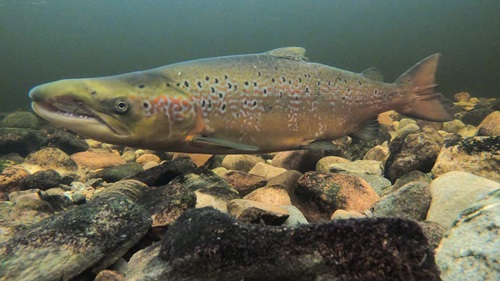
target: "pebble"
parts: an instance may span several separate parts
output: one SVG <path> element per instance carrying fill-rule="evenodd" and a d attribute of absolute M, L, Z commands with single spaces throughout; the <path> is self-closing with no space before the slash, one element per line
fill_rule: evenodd
<path fill-rule="evenodd" d="M 268 186 L 259 188 L 253 191 L 247 195 L 242 198 L 244 199 L 251 200 L 255 201 L 279 206 L 284 205 L 292 205 L 290 197 L 284 187 L 280 185 L 274 185 L 272 186 Z"/>
<path fill-rule="evenodd" d="M 81 152 L 71 155 L 71 159 L 72 159 L 77 163 L 79 167 L 84 167 L 93 170 L 101 169 L 105 168 L 119 165 L 126 164 L 126 161 L 124 160 L 118 155 L 112 152 L 92 151 L 84 151 L 86 152 Z"/>
<path fill-rule="evenodd" d="M 467 92 L 460 92 L 454 95 L 454 97 L 455 101 L 459 102 L 464 101 L 469 101 L 471 97 L 469 93 Z"/>
<path fill-rule="evenodd" d="M 373 160 L 378 161 L 384 163 L 389 156 L 389 150 L 387 142 L 385 142 L 381 145 L 378 145 L 370 149 L 365 155 L 363 159 L 364 160 Z"/>
<path fill-rule="evenodd" d="M 352 210 L 348 211 L 346 210 L 338 209 L 333 214 L 332 213 L 331 220 L 342 219 L 351 219 L 351 218 L 355 219 L 362 218 L 366 218 L 366 216 L 361 213 L 357 211 Z"/>
<path fill-rule="evenodd" d="M 291 151 L 279 152 L 272 160 L 272 166 L 283 168 L 287 170 L 296 170 L 302 173 L 309 171 L 315 170 L 315 166 L 318 160 L 322 158 L 324 153 L 323 150 L 299 150 L 295 151 Z"/>
<path fill-rule="evenodd" d="M 18 191 L 21 180 L 29 176 L 29 172 L 22 166 L 17 165 L 5 168 L 0 175 L 0 200 L 5 200 L 12 191 Z"/>
<path fill-rule="evenodd" d="M 430 205 L 431 197 L 428 183 L 420 182 L 411 182 L 404 185 L 396 191 L 384 197 L 373 205 L 372 210 L 374 217 L 395 217 L 407 219 L 421 220 L 425 220 Z"/>
<path fill-rule="evenodd" d="M 467 208 L 490 192 L 500 188 L 500 183 L 468 173 L 459 171 L 453 171 L 440 176 L 431 182 L 430 189 L 432 200 L 427 215 L 427 220 L 436 222 L 446 227 L 450 227 L 454 221 L 458 218 L 460 212 Z"/>
<path fill-rule="evenodd" d="M 144 154 L 140 156 L 134 161 L 137 163 L 141 165 L 143 165 L 148 162 L 153 162 L 160 163 L 160 157 L 156 156 L 158 155 L 150 154 Z"/>
<path fill-rule="evenodd" d="M 227 169 L 221 167 L 216 169 L 224 169 L 218 174 L 221 178 L 232 186 L 238 191 L 241 196 L 245 196 L 258 188 L 262 187 L 266 185 L 267 181 L 264 177 L 251 174 L 240 171 L 230 170 L 225 170 Z"/>
<path fill-rule="evenodd" d="M 285 222 L 289 215 L 288 211 L 285 209 L 272 204 L 269 204 L 250 200 L 242 199 L 234 199 L 229 202 L 227 206 L 229 214 L 236 218 L 238 220 L 244 222 L 260 224 L 262 222 L 268 225 L 280 225 Z"/>
<path fill-rule="evenodd" d="M 20 128 L 37 129 L 39 125 L 39 121 L 35 114 L 34 114 L 30 112 L 22 111 L 17 111 L 19 112 L 15 112 L 8 114 L 2 121 L 1 119 L 0 125 L 3 127 L 16 128 Z"/>
<path fill-rule="evenodd" d="M 204 165 L 211 159 L 213 155 L 211 154 L 201 154 L 183 153 L 174 153 L 173 158 L 174 159 L 181 157 L 188 157 L 199 167 L 203 166 Z"/>
<path fill-rule="evenodd" d="M 289 215 L 289 216 L 286 221 L 282 224 L 282 226 L 287 227 L 295 227 L 304 224 L 308 224 L 308 222 L 304 215 L 302 213 L 296 206 L 292 205 L 282 205 L 280 207 L 288 211 Z"/>
<path fill-rule="evenodd" d="M 57 148 L 46 147 L 34 152 L 27 156 L 26 161 L 23 165 L 25 167 L 33 173 L 40 170 L 45 170 L 52 169 L 58 172 L 61 176 L 78 172 L 78 168 L 77 164 L 71 157 L 61 150 Z"/>
<path fill-rule="evenodd" d="M 481 136 L 500 136 L 500 111 L 495 111 L 490 114 L 479 124 L 478 129 L 478 135 Z"/>
<path fill-rule="evenodd" d="M 272 166 L 268 164 L 266 164 L 262 162 L 258 162 L 248 173 L 251 174 L 265 178 L 267 180 L 269 180 L 287 171 L 286 169 Z"/>
<path fill-rule="evenodd" d="M 335 173 L 346 173 L 355 174 L 370 175 L 383 176 L 383 169 L 382 162 L 373 160 L 357 160 L 353 162 L 337 163 L 331 164 L 329 167 L 330 172 Z"/>
<path fill-rule="evenodd" d="M 328 156 L 321 158 L 316 164 L 316 171 L 322 173 L 330 173 L 330 167 L 332 164 L 341 163 L 350 163 L 351 161 L 347 159 L 341 157 L 333 156 Z"/>
<path fill-rule="evenodd" d="M 264 163 L 264 160 L 262 158 L 252 155 L 228 155 L 223 159 L 222 163 L 222 167 L 223 167 L 229 170 L 236 170 L 245 172 L 249 172 L 257 163 Z"/>

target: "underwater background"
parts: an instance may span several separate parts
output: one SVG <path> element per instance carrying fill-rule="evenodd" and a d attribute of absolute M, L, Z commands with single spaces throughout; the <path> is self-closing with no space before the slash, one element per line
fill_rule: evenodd
<path fill-rule="evenodd" d="M 358 73 L 369 67 L 376 66 L 383 72 L 386 81 L 392 81 L 414 64 L 433 53 L 443 53 L 437 76 L 441 93 L 450 98 L 457 92 L 466 91 L 477 97 L 499 97 L 500 49 L 500 1 L 493 0 L 479 1 L 454 0 L 446 1 L 352 1 L 256 0 L 252 1 L 234 0 L 191 1 L 129 0 L 0 0 L 0 112 L 28 109 L 30 102 L 27 93 L 33 86 L 60 79 L 104 76 L 148 69 L 182 61 L 215 56 L 263 52 L 283 46 L 299 46 L 307 48 L 309 60 Z"/>

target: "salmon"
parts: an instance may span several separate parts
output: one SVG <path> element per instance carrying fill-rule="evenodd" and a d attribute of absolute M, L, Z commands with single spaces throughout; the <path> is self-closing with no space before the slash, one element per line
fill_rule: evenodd
<path fill-rule="evenodd" d="M 308 61 L 303 48 L 288 47 L 257 54 L 228 56 L 188 61 L 148 70 L 107 77 L 62 80 L 37 86 L 30 91 L 33 110 L 44 119 L 90 138 L 109 143 L 164 151 L 213 154 L 258 153 L 326 147 L 334 140 L 347 135 L 363 139 L 370 139 L 377 135 L 377 115 L 392 109 L 410 117 L 439 122 L 450 121 L 451 117 L 440 101 L 441 94 L 436 93 L 435 74 L 440 54 L 429 56 L 408 70 L 392 83 L 384 83 L 378 70 L 371 68 L 361 73 L 355 73 Z"/>

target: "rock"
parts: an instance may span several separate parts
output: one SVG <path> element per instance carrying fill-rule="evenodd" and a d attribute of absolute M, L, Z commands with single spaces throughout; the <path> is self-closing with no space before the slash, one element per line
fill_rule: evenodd
<path fill-rule="evenodd" d="M 322 158 L 324 153 L 323 150 L 298 150 L 294 151 L 290 151 L 280 152 L 273 158 L 272 163 L 273 166 L 283 168 L 287 170 L 296 170 L 302 173 L 309 171 L 315 170 L 316 163 Z"/>
<path fill-rule="evenodd" d="M 360 174 L 356 174 L 355 176 L 364 180 L 368 183 L 379 196 L 382 196 L 384 190 L 388 189 L 392 184 L 388 179 L 381 176 L 373 175 Z"/>
<path fill-rule="evenodd" d="M 465 124 L 469 124 L 474 126 L 478 126 L 486 117 L 494 111 L 492 108 L 478 108 L 467 112 L 462 116 L 461 121 L 465 123 Z"/>
<path fill-rule="evenodd" d="M 200 167 L 206 164 L 213 156 L 212 154 L 201 154 L 183 153 L 174 153 L 174 154 L 172 159 L 176 159 L 180 157 L 188 157 L 199 167 Z"/>
<path fill-rule="evenodd" d="M 479 124 L 478 129 L 479 127 L 478 134 L 480 136 L 500 136 L 500 111 L 495 111 L 490 114 Z"/>
<path fill-rule="evenodd" d="M 336 280 L 340 276 L 342 280 L 439 280 L 439 273 L 434 261 L 433 255 L 418 225 L 413 222 L 393 219 L 361 220 L 345 220 L 316 225 L 305 225 L 295 228 L 261 227 L 256 225 L 240 224 L 224 214 L 208 208 L 190 210 L 183 214 L 169 230 L 163 241 L 159 253 L 157 243 L 139 253 L 141 258 L 133 256 L 130 263 L 131 270 L 127 274 L 128 280 L 176 280 L 181 281 L 220 280 Z"/>
<path fill-rule="evenodd" d="M 398 130 L 400 130 L 405 127 L 412 124 L 416 124 L 416 120 L 415 120 L 408 118 L 402 118 L 399 122 Z"/>
<path fill-rule="evenodd" d="M 424 172 L 429 172 L 434 165 L 436 159 L 443 145 L 444 141 L 443 137 L 435 130 L 424 128 L 422 131 L 411 133 L 403 137 L 396 137 L 390 144 L 390 148 L 391 154 L 387 160 L 385 168 L 385 175 L 389 180 L 394 181 L 401 176 L 406 173 L 413 170 L 418 170 Z"/>
<path fill-rule="evenodd" d="M 277 167 L 274 167 L 268 164 L 262 163 L 264 162 L 259 162 L 247 173 L 255 175 L 265 178 L 267 180 L 269 180 L 287 171 L 286 169 Z"/>
<path fill-rule="evenodd" d="M 47 143 L 48 146 L 56 147 L 60 149 L 69 155 L 76 153 L 85 151 L 89 149 L 89 146 L 85 140 L 77 138 L 74 134 L 61 130 L 55 130 L 54 133 L 48 136 Z"/>
<path fill-rule="evenodd" d="M 353 162 L 339 163 L 334 163 L 329 166 L 330 172 L 335 173 L 347 173 L 352 174 L 371 175 L 375 175 L 379 176 L 383 175 L 383 167 L 381 162 L 372 160 L 357 160 Z"/>
<path fill-rule="evenodd" d="M 38 196 L 36 197 L 28 195 L 24 195 L 17 198 L 16 197 L 15 206 L 18 208 L 24 210 L 31 210 L 43 212 L 49 214 L 55 213 L 54 212 L 54 208 L 47 202 L 43 200 Z"/>
<path fill-rule="evenodd" d="M 18 234 L 17 233 L 23 229 L 28 227 L 52 215 L 54 213 L 47 208 L 33 208 L 21 205 L 17 206 L 10 202 L 2 202 L 0 205 L 0 243 L 3 243 L 12 237 Z M 40 200 L 40 204 L 48 204 L 45 202 Z M 2 269 L 0 265 L 0 272 Z"/>
<path fill-rule="evenodd" d="M 281 225 L 285 227 L 294 227 L 303 224 L 308 224 L 307 220 L 300 210 L 296 207 L 292 205 L 282 205 L 280 207 L 288 211 L 289 215 L 289 216 L 286 221 L 282 224 Z"/>
<path fill-rule="evenodd" d="M 351 161 L 347 159 L 341 157 L 333 156 L 328 156 L 323 158 L 322 158 L 317 162 L 316 167 L 316 171 L 322 173 L 330 173 L 330 167 L 332 164 L 339 163 L 350 163 Z"/>
<path fill-rule="evenodd" d="M 419 221 L 418 223 L 422 229 L 423 232 L 427 238 L 428 242 L 432 249 L 433 249 L 437 248 L 446 231 L 446 228 L 438 223 L 430 221 L 428 221 L 422 220 L 424 221 Z"/>
<path fill-rule="evenodd" d="M 295 190 L 297 186 L 297 182 L 298 180 L 302 175 L 303 174 L 299 172 L 294 170 L 290 170 L 283 173 L 269 180 L 266 186 L 270 186 L 279 185 L 284 187 L 290 196 L 292 200 L 292 204 L 295 205 L 293 198 L 295 194 Z"/>
<path fill-rule="evenodd" d="M 21 166 L 12 166 L 4 169 L 0 175 L 0 200 L 6 200 L 8 195 L 12 192 L 18 190 L 21 180 L 29 176 L 29 172 Z"/>
<path fill-rule="evenodd" d="M 111 152 L 95 151 L 84 151 L 86 152 L 81 152 L 71 155 L 71 159 L 75 161 L 79 167 L 84 167 L 90 170 L 96 170 L 119 165 L 126 164 L 125 160 L 123 160 L 120 156 L 116 154 Z"/>
<path fill-rule="evenodd" d="M 143 165 L 148 162 L 152 161 L 155 162 L 159 164 L 161 160 L 159 159 L 161 158 L 156 155 L 152 154 L 144 154 L 140 156 L 134 161 L 137 163 L 141 165 Z"/>
<path fill-rule="evenodd" d="M 159 164 L 153 161 L 151 161 L 144 163 L 142 166 L 143 170 L 145 170 L 158 166 Z"/>
<path fill-rule="evenodd" d="M 133 148 L 129 147 L 125 147 L 123 152 L 121 156 L 121 157 L 124 161 L 128 163 L 133 162 L 134 162 L 136 158 L 135 151 Z"/>
<path fill-rule="evenodd" d="M 24 230 L 6 242 L 0 245 L 0 276 L 6 280 L 69 280 L 87 270 L 96 274 L 110 265 L 132 247 L 146 232 L 150 225 L 150 220 L 144 210 L 125 197 L 117 196 L 98 199 L 88 204 L 81 205 L 69 211 L 54 215 Z"/>
<path fill-rule="evenodd" d="M 471 97 L 469 93 L 467 92 L 460 92 L 454 95 L 454 100 L 458 102 L 465 101 L 469 101 L 469 100 Z"/>
<path fill-rule="evenodd" d="M 240 171 L 230 170 L 226 170 L 223 172 L 221 172 L 219 176 L 225 181 L 235 188 L 242 197 L 257 189 L 266 185 L 267 181 L 264 177 L 259 176 L 247 173 Z"/>
<path fill-rule="evenodd" d="M 46 192 L 42 191 L 39 191 L 38 193 L 43 201 L 47 202 L 55 212 L 65 211 L 70 209 L 74 207 L 74 206 L 71 200 L 66 196 L 58 194 L 54 195 L 51 195 Z"/>
<path fill-rule="evenodd" d="M 107 182 L 115 182 L 120 180 L 134 175 L 140 172 L 144 171 L 140 164 L 134 162 L 128 163 L 108 167 L 93 173 L 88 178 L 101 178 Z"/>
<path fill-rule="evenodd" d="M 260 188 L 253 191 L 247 195 L 242 198 L 244 199 L 251 200 L 255 201 L 279 206 L 284 205 L 291 205 L 291 201 L 290 197 L 284 187 L 280 185 L 276 185 L 270 186 Z"/>
<path fill-rule="evenodd" d="M 177 158 L 177 159 L 165 162 L 157 166 L 141 172 L 140 172 L 126 179 L 135 179 L 140 181 L 144 183 L 149 186 L 161 186 L 166 184 L 176 177 L 182 174 L 187 173 L 195 169 L 197 167 L 190 158 L 187 157 Z"/>
<path fill-rule="evenodd" d="M 61 177 L 57 171 L 53 170 L 46 170 L 44 171 L 40 171 L 26 177 L 22 179 L 19 183 L 19 187 L 24 190 L 29 189 L 36 188 L 42 190 L 46 190 L 50 188 L 57 187 L 61 182 Z"/>
<path fill-rule="evenodd" d="M 372 211 L 374 217 L 395 217 L 407 219 L 421 220 L 425 220 L 430 205 L 431 197 L 429 188 L 429 184 L 420 182 L 410 182 L 400 188 L 396 191 L 384 197 L 373 205 Z"/>
<path fill-rule="evenodd" d="M 453 120 L 448 122 L 444 122 L 443 125 L 443 131 L 445 131 L 451 133 L 458 133 L 461 129 L 465 128 L 465 124 L 461 121 L 457 119 L 455 119 Z"/>
<path fill-rule="evenodd" d="M 445 174 L 437 178 L 431 182 L 430 189 L 432 200 L 427 216 L 427 220 L 436 222 L 448 228 L 457 218 L 461 211 L 480 199 L 493 190 L 500 188 L 500 183 L 495 182 L 485 178 L 479 177 L 469 173 L 457 171 L 453 171 Z"/>
<path fill-rule="evenodd" d="M 463 128 L 458 131 L 458 134 L 465 138 L 469 137 L 473 137 L 477 135 L 478 131 L 478 128 L 472 125 L 468 125 L 468 124 Z"/>
<path fill-rule="evenodd" d="M 373 160 L 378 161 L 384 163 L 389 156 L 389 149 L 386 142 L 385 141 L 383 145 L 378 145 L 374 147 L 369 150 L 368 151 L 363 158 L 363 160 Z"/>
<path fill-rule="evenodd" d="M 46 135 L 40 131 L 30 129 L 12 128 L 0 128 L 0 155 L 11 153 L 17 153 L 24 157 L 30 153 L 38 149 L 46 143 Z"/>
<path fill-rule="evenodd" d="M 462 171 L 470 173 L 493 180 L 500 182 L 500 157 L 499 153 L 500 149 L 500 135 L 493 137 L 479 137 L 460 139 L 454 139 L 446 141 L 444 147 L 438 156 L 432 171 L 435 176 L 439 176 L 451 171 Z"/>
<path fill-rule="evenodd" d="M 1 122 L 1 126 L 3 127 L 16 128 L 20 128 L 37 129 L 39 125 L 39 121 L 35 114 L 34 114 L 30 112 L 18 111 L 20 112 L 15 112 L 11 113 L 4 118 Z"/>
<path fill-rule="evenodd" d="M 249 172 L 257 163 L 264 163 L 264 160 L 262 158 L 252 155 L 227 155 L 222 162 L 222 167 L 223 167 L 229 170 L 236 170 L 245 172 Z"/>
<path fill-rule="evenodd" d="M 352 210 L 348 211 L 340 209 L 337 209 L 332 215 L 331 220 L 342 219 L 349 219 L 354 218 L 352 219 L 366 218 L 366 216 L 361 213 L 357 211 Z"/>
<path fill-rule="evenodd" d="M 125 277 L 119 273 L 115 271 L 111 270 L 103 270 L 99 272 L 95 278 L 94 281 L 121 281 L 125 280 Z"/>
<path fill-rule="evenodd" d="M 309 209 L 313 209 L 318 214 L 314 217 L 310 216 L 309 212 L 303 212 L 306 217 L 309 221 L 318 221 L 318 219 L 329 220 L 332 213 L 337 209 L 354 210 L 362 212 L 370 208 L 380 198 L 370 186 L 363 180 L 350 175 L 338 174 L 323 174 L 315 172 L 308 172 L 301 177 L 298 181 L 298 186 L 295 192 L 297 198 L 308 205 Z"/>
<path fill-rule="evenodd" d="M 54 148 L 46 147 L 34 152 L 27 156 L 26 161 L 23 166 L 34 171 L 41 170 L 39 169 L 46 170 L 51 169 L 56 171 L 62 176 L 74 172 L 78 172 L 78 167 L 76 163 L 68 155 L 58 148 Z"/>
<path fill-rule="evenodd" d="M 240 199 L 236 199 L 229 202 L 227 206 L 228 208 L 228 212 L 238 220 L 242 222 L 252 223 L 257 224 L 265 223 L 267 225 L 280 225 L 286 221 L 289 216 L 288 210 L 282 208 L 275 205 L 254 201 L 250 200 Z"/>
<path fill-rule="evenodd" d="M 142 197 L 149 189 L 147 185 L 137 180 L 133 180 L 129 179 L 130 180 L 121 180 L 113 183 L 98 192 L 93 193 L 92 200 L 96 200 L 97 198 L 104 197 L 111 197 L 117 194 L 128 197 L 131 201 L 138 202 Z"/>
<path fill-rule="evenodd" d="M 500 226 L 500 189 L 496 189 L 490 193 L 484 198 L 463 211 L 442 240 L 436 251 L 436 261 L 441 271 L 441 276 L 443 281 L 451 280 L 456 281 L 465 280 L 469 281 L 490 280 L 500 280 L 500 236 L 498 235 Z"/>

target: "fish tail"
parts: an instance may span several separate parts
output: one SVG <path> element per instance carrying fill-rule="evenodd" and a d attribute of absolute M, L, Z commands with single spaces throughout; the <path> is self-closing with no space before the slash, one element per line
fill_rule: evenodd
<path fill-rule="evenodd" d="M 437 84 L 435 84 L 435 74 L 437 67 L 440 54 L 435 54 L 426 58 L 411 68 L 399 77 L 394 84 L 398 84 L 402 87 L 409 88 L 409 90 L 404 98 L 404 103 L 402 108 L 398 110 L 402 114 L 425 120 L 439 122 L 451 121 L 453 119 L 441 102 L 441 94 L 436 91 Z"/>

